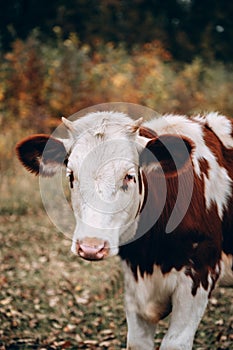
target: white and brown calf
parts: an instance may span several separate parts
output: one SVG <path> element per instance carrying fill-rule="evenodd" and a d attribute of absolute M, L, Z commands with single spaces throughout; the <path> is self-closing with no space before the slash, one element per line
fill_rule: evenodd
<path fill-rule="evenodd" d="M 211 292 L 219 279 L 224 283 L 233 284 L 233 199 L 233 124 L 229 119 L 216 113 L 190 118 L 184 116 L 168 115 L 142 124 L 142 120 L 134 121 L 124 114 L 115 112 L 95 112 L 73 122 L 63 118 L 63 122 L 68 130 L 69 138 L 63 140 L 51 138 L 47 135 L 34 135 L 21 141 L 17 146 L 17 153 L 24 166 L 33 173 L 51 177 L 61 165 L 65 164 L 70 181 L 73 209 L 77 225 L 73 236 L 72 251 L 83 258 L 91 260 L 100 260 L 108 256 L 119 254 L 122 260 L 125 280 L 125 301 L 128 327 L 127 350 L 154 350 L 154 335 L 156 323 L 171 312 L 170 326 L 161 344 L 160 350 L 188 350 L 192 349 L 194 335 L 205 310 Z"/>

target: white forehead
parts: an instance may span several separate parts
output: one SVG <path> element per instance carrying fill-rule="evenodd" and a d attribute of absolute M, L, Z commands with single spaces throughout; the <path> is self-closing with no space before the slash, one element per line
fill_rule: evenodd
<path fill-rule="evenodd" d="M 106 137 L 111 136 L 114 134 L 120 136 L 125 135 L 125 127 L 131 125 L 134 121 L 125 114 L 120 112 L 107 111 L 105 112 L 96 112 L 90 113 L 79 119 L 73 122 L 73 126 L 78 135 L 79 134 L 88 130 L 94 135 L 99 130 L 104 132 Z"/>
<path fill-rule="evenodd" d="M 80 119 L 73 122 L 72 126 L 73 126 L 72 136 L 73 140 L 72 149 L 69 159 L 69 164 L 73 169 L 82 167 L 90 172 L 99 173 L 104 169 L 108 168 L 114 172 L 116 172 L 120 169 L 123 171 L 137 163 L 137 158 L 136 145 L 134 142 L 134 137 L 130 128 L 133 123 L 133 120 L 123 113 L 113 112 L 97 112 L 95 113 L 91 113 Z"/>

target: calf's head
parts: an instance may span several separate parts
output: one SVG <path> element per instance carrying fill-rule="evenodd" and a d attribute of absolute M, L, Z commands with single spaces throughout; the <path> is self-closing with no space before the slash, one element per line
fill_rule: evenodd
<path fill-rule="evenodd" d="M 161 164 L 164 160 L 166 165 L 165 172 L 169 173 L 169 160 L 168 152 L 163 152 L 162 142 L 158 138 L 155 132 L 147 128 L 141 126 L 141 120 L 133 121 L 125 115 L 120 113 L 101 112 L 90 114 L 73 122 L 63 118 L 63 122 L 67 129 L 69 137 L 65 139 L 58 139 L 45 135 L 33 135 L 19 142 L 16 147 L 17 154 L 21 162 L 30 172 L 44 176 L 53 176 L 61 166 L 66 166 L 67 175 L 70 185 L 72 206 L 76 220 L 76 225 L 71 248 L 74 253 L 87 260 L 100 260 L 107 256 L 118 254 L 119 245 L 125 243 L 134 237 L 137 229 L 139 215 L 144 203 L 146 193 L 143 174 L 139 164 L 139 155 L 145 147 L 152 150 L 154 155 L 157 151 L 159 161 L 155 158 L 148 161 Z"/>

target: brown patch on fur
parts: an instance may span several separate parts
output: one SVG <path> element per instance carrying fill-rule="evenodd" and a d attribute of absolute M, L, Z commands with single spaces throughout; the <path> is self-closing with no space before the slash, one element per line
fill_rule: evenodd
<path fill-rule="evenodd" d="M 226 148 L 219 139 L 210 128 L 206 126 L 204 130 L 204 135 L 206 144 L 211 150 L 215 156 L 220 166 L 225 168 L 227 170 L 228 174 L 233 181 L 233 149 Z M 221 230 L 223 238 L 222 247 L 224 253 L 233 255 L 233 200 L 229 200 L 228 209 L 225 211 L 222 223 L 222 228 Z M 233 194 L 233 183 L 232 184 L 232 196 Z"/>
<path fill-rule="evenodd" d="M 179 158 L 180 170 L 176 170 L 172 162 L 170 154 L 164 149 L 163 145 L 158 144 L 158 148 L 153 146 L 156 141 L 152 141 L 152 143 L 149 147 L 159 161 L 165 173 L 165 177 L 167 192 L 166 202 L 161 214 L 157 221 L 143 236 L 127 245 L 120 247 L 120 255 L 130 266 L 137 281 L 139 272 L 142 277 L 146 274 L 153 274 L 153 265 L 159 266 L 163 274 L 167 274 L 174 268 L 178 271 L 185 267 L 186 273 L 193 280 L 192 294 L 195 295 L 200 286 L 207 290 L 212 290 L 219 276 L 219 262 L 221 258 L 222 236 L 222 223 L 218 215 L 216 205 L 212 205 L 210 210 L 206 212 L 206 205 L 204 195 L 204 186 L 203 177 L 199 178 L 195 173 L 191 162 L 187 160 L 186 151 L 184 157 Z M 147 174 L 145 168 L 145 173 L 148 183 L 148 189 L 150 202 L 141 213 L 138 228 L 139 232 L 145 222 L 151 222 L 151 218 L 156 217 L 156 211 L 163 194 L 163 190 L 162 181 L 157 170 L 151 170 Z M 169 234 L 166 233 L 166 227 L 176 202 L 178 191 L 181 191 L 182 197 L 179 204 L 178 210 L 182 211 L 182 206 L 187 203 L 186 190 L 190 186 L 194 180 L 193 191 L 191 201 L 187 211 L 181 223 Z M 205 161 L 201 163 L 202 172 L 208 175 L 208 165 Z M 178 188 L 179 183 L 178 176 L 182 178 L 183 189 Z M 170 176 L 169 167 L 170 164 L 174 176 Z M 191 152 L 191 145 L 188 145 L 188 151 Z M 215 145 L 216 153 L 218 150 L 219 145 Z M 147 159 L 149 165 L 152 158 Z M 213 144 L 217 142 L 214 138 Z"/>
<path fill-rule="evenodd" d="M 151 129 L 144 126 L 141 126 L 139 129 L 139 136 L 141 136 L 149 139 L 153 139 L 158 137 L 157 133 Z"/>
<path fill-rule="evenodd" d="M 144 194 L 143 203 L 141 207 L 140 213 L 142 212 L 144 208 L 147 201 L 148 195 L 148 184 L 146 176 L 143 170 L 142 172 L 142 176 L 144 187 Z"/>
<path fill-rule="evenodd" d="M 186 274 L 192 278 L 193 282 L 192 292 L 194 296 L 201 285 L 207 290 L 209 286 L 209 273 L 214 283 L 218 276 L 214 272 L 221 256 L 221 223 L 215 208 L 210 212 L 206 213 L 203 192 L 203 185 L 202 180 L 195 178 L 196 185 L 194 189 L 191 203 L 184 218 L 177 228 L 170 234 L 165 233 L 166 226 L 176 201 L 178 190 L 178 185 L 177 178 L 172 178 L 166 179 L 168 196 L 164 209 L 156 223 L 141 237 L 135 241 L 127 245 L 120 247 L 120 255 L 122 259 L 126 260 L 133 272 L 136 280 L 138 279 L 138 270 L 142 277 L 146 274 L 153 274 L 153 266 L 156 265 L 160 266 L 162 273 L 165 274 L 170 272 L 174 268 L 179 271 L 186 266 Z M 139 227 L 149 220 L 152 215 L 156 215 L 156 209 L 160 196 L 159 180 L 154 173 L 147 174 L 148 186 L 148 191 L 153 191 L 154 205 L 146 208 L 140 216 Z M 187 185 L 189 184 L 189 174 L 186 172 L 179 176 L 185 176 Z M 185 204 L 185 190 L 183 200 L 180 205 Z M 156 188 L 151 188 L 151 184 L 157 184 Z"/>
<path fill-rule="evenodd" d="M 138 169 L 138 175 L 139 189 L 139 193 L 141 196 L 142 192 L 142 180 L 141 176 L 140 169 Z"/>
<path fill-rule="evenodd" d="M 210 169 L 208 161 L 205 159 L 199 159 L 199 164 L 201 173 L 204 174 L 205 174 L 206 177 L 209 178 L 209 169 Z"/>
<path fill-rule="evenodd" d="M 222 149 L 223 146 L 221 142 L 214 132 L 207 126 L 205 125 L 203 129 L 204 138 L 206 146 L 209 148 L 216 158 L 220 166 L 224 166 L 223 163 L 224 163 Z"/>
<path fill-rule="evenodd" d="M 140 169 L 138 173 L 139 185 L 139 193 L 141 196 L 142 192 L 142 181 L 144 185 L 144 196 L 142 205 L 140 201 L 139 205 L 135 218 L 139 215 L 138 214 L 142 212 L 146 203 L 148 194 L 148 185 L 146 177 L 144 172 L 142 170 L 142 178 L 141 176 Z"/>

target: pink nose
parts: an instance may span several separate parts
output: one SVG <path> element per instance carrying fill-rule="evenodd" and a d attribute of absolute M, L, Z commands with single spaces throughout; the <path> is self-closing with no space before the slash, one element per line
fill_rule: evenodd
<path fill-rule="evenodd" d="M 107 256 L 109 252 L 109 248 L 107 242 L 101 239 L 93 237 L 88 237 L 78 241 L 77 242 L 76 247 L 78 255 L 83 258 L 89 260 L 100 260 Z"/>

